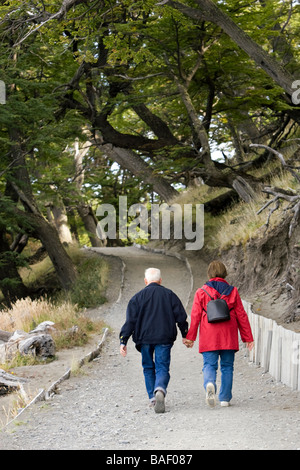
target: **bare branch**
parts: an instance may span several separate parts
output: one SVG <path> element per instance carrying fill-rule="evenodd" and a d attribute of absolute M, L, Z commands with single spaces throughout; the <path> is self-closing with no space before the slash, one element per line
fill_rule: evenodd
<path fill-rule="evenodd" d="M 268 229 L 271 216 L 279 207 L 280 202 L 278 198 L 273 199 L 275 200 L 276 199 L 275 205 L 269 212 L 266 224 L 265 225 L 266 228 L 265 233 Z"/>
<path fill-rule="evenodd" d="M 289 226 L 289 236 L 290 238 L 298 222 L 299 217 L 300 213 L 300 195 L 295 195 L 287 194 L 287 191 L 283 192 L 275 188 L 265 187 L 262 191 L 266 193 L 274 195 L 275 197 L 269 201 L 262 207 L 257 211 L 257 215 L 264 211 L 268 207 L 273 204 L 276 205 L 270 209 L 268 216 L 267 221 L 265 225 L 267 230 L 268 229 L 271 216 L 279 207 L 280 203 L 280 199 L 283 199 L 289 202 L 284 212 L 291 210 L 294 214 Z"/>
<path fill-rule="evenodd" d="M 58 20 L 62 18 L 69 11 L 71 7 L 81 3 L 84 3 L 84 0 L 63 0 L 62 4 L 59 10 L 55 13 L 51 14 L 47 12 L 43 11 L 42 14 L 36 16 L 35 18 L 38 22 L 39 18 L 41 19 L 44 18 L 44 20 L 40 22 L 40 24 L 34 28 L 35 27 L 31 27 L 29 31 L 16 43 L 14 45 L 15 47 L 19 45 L 25 41 L 29 36 L 37 31 L 46 24 L 50 21 L 56 19 Z M 28 21 L 33 20 L 28 18 Z"/>
<path fill-rule="evenodd" d="M 278 195 L 276 196 L 272 199 L 268 201 L 265 205 L 258 210 L 256 214 L 258 215 L 262 212 L 270 205 L 277 201 L 278 201 L 279 197 Z"/>
<path fill-rule="evenodd" d="M 199 53 L 198 56 L 198 58 L 193 69 L 187 78 L 187 84 L 190 84 L 194 76 L 198 70 L 202 62 L 203 56 L 203 55 Z"/>
<path fill-rule="evenodd" d="M 262 192 L 263 192 L 277 196 L 292 203 L 293 203 L 299 200 L 300 196 L 298 195 L 292 195 L 288 194 L 285 192 L 281 192 L 280 188 L 279 190 L 272 188 L 268 187 L 264 187 L 262 190 Z"/>
<path fill-rule="evenodd" d="M 23 191 L 13 182 L 11 182 L 11 184 L 14 190 L 19 197 L 22 202 L 26 205 L 33 214 L 37 214 L 40 215 L 39 212 L 32 201 L 30 201 Z"/>
<path fill-rule="evenodd" d="M 249 148 L 258 147 L 263 148 L 269 151 L 278 157 L 283 167 L 293 175 L 297 180 L 300 184 L 300 176 L 295 172 L 291 166 L 287 164 L 283 156 L 283 154 L 268 146 L 263 144 L 250 144 Z"/>
<path fill-rule="evenodd" d="M 289 237 L 291 237 L 292 233 L 295 228 L 297 224 L 298 218 L 299 220 L 300 210 L 300 197 L 299 200 L 297 204 L 296 204 L 292 210 L 293 210 L 294 214 L 293 218 L 290 224 L 289 231 Z"/>
<path fill-rule="evenodd" d="M 132 81 L 143 80 L 151 78 L 158 76 L 163 76 L 164 74 L 160 72 L 161 73 L 150 74 L 146 76 L 136 77 L 129 77 L 128 75 L 116 74 L 114 75 L 117 77 L 124 78 L 126 80 Z"/>

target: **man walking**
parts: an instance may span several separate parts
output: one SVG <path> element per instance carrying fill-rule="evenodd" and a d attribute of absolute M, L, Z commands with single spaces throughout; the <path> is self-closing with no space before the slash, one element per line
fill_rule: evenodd
<path fill-rule="evenodd" d="M 142 354 L 142 363 L 146 388 L 151 404 L 154 405 L 155 413 L 163 413 L 165 410 L 165 398 L 170 377 L 169 371 L 171 356 L 171 349 L 177 336 L 177 324 L 181 332 L 182 338 L 185 338 L 188 330 L 187 315 L 183 306 L 177 295 L 171 290 L 162 286 L 161 270 L 154 268 L 148 268 L 145 272 L 145 278 L 144 280 L 146 287 L 133 296 L 127 305 L 126 320 L 120 332 L 120 353 L 124 358 L 127 354 L 127 344 L 128 340 L 131 335 L 137 349 Z"/>

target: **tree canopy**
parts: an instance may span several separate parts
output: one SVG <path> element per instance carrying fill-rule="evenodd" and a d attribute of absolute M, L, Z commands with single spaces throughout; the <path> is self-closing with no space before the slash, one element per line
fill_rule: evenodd
<path fill-rule="evenodd" d="M 268 175 L 254 176 L 254 169 L 265 166 L 271 154 L 267 147 L 279 150 L 290 140 L 299 138 L 300 107 L 295 97 L 299 75 L 299 4 L 293 1 L 259 0 L 247 3 L 237 0 L 214 1 L 210 0 L 164 1 L 73 0 L 23 1 L 14 0 L 0 3 L 0 44 L 1 78 L 6 84 L 6 105 L 1 105 L 0 124 L 0 202 L 1 208 L 0 287 L 11 299 L 26 292 L 16 270 L 22 261 L 17 252 L 21 236 L 38 238 L 46 248 L 65 289 L 76 279 L 76 272 L 61 243 L 78 237 L 78 230 L 84 230 L 93 246 L 102 244 L 96 234 L 95 208 L 102 202 L 115 203 L 119 195 L 127 195 L 133 203 L 154 198 L 170 203 L 180 187 L 186 187 L 200 180 L 210 186 L 226 188 L 247 202 L 251 200 Z M 259 154 L 251 144 L 265 145 Z"/>

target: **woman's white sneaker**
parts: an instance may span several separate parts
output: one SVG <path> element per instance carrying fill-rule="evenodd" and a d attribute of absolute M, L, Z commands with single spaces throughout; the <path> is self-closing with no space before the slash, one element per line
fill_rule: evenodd
<path fill-rule="evenodd" d="M 220 403 L 221 407 L 226 407 L 230 406 L 230 402 L 226 401 L 221 401 Z"/>

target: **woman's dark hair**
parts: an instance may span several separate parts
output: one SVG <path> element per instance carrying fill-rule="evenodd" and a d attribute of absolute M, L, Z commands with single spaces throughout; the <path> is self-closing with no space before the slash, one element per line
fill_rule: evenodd
<path fill-rule="evenodd" d="M 227 275 L 227 271 L 225 265 L 220 261 L 215 261 L 217 260 L 213 261 L 209 264 L 207 274 L 208 274 L 208 278 L 220 277 L 225 279 L 225 278 Z"/>

